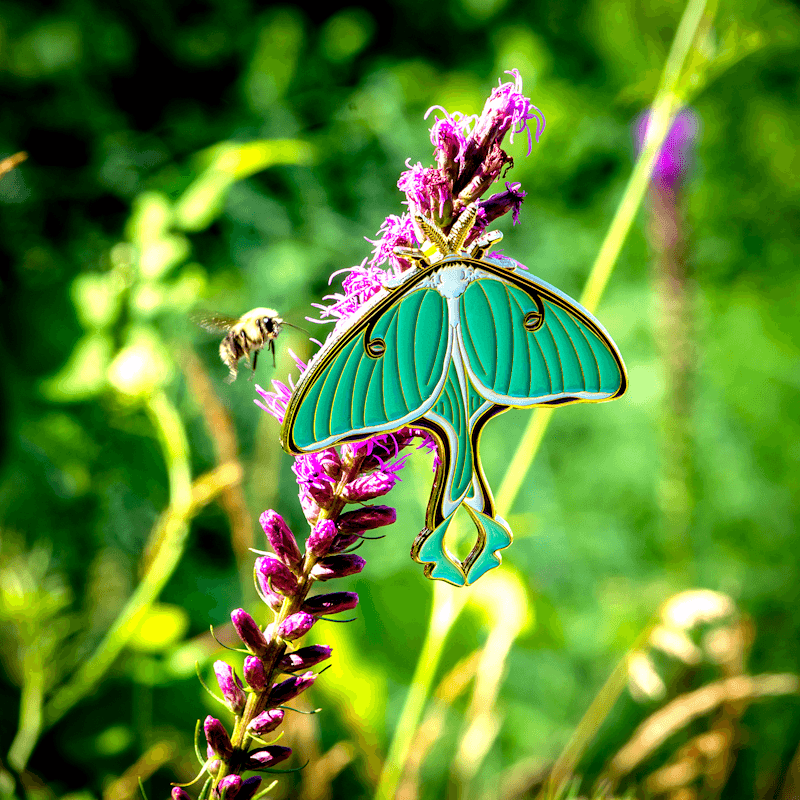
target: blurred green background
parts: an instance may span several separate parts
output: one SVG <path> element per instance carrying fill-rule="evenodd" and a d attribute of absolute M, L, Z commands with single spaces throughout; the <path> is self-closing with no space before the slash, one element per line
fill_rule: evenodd
<path fill-rule="evenodd" d="M 228 387 L 215 339 L 189 322 L 192 310 L 237 314 L 267 304 L 298 325 L 327 291 L 330 272 L 362 262 L 385 215 L 403 211 L 396 181 L 407 160 L 433 163 L 424 112 L 431 104 L 475 114 L 503 71 L 516 67 L 548 127 L 529 157 L 524 135 L 508 147 L 516 165 L 508 177 L 528 192 L 518 227 L 503 221 L 505 251 L 572 296 L 578 297 L 634 163 L 631 121 L 650 101 L 684 5 L 666 0 L 393 1 L 380 5 L 269 5 L 246 1 L 0 3 L 0 157 L 24 150 L 30 158 L 0 180 L 2 444 L 0 629 L 3 665 L 0 792 L 8 796 L 134 798 L 141 775 L 151 798 L 167 797 L 170 781 L 191 779 L 194 720 L 218 711 L 194 675 L 225 654 L 207 634 L 210 623 L 230 645 L 229 612 L 242 604 L 267 623 L 250 584 L 251 546 L 264 547 L 256 516 L 270 506 L 305 533 L 289 459 L 278 447 L 276 422 L 255 407 L 246 372 Z M 800 672 L 800 450 L 798 301 L 800 297 L 800 12 L 794 3 L 720 2 L 709 37 L 718 57 L 691 102 L 702 124 L 690 172 L 677 198 L 686 248 L 685 311 L 692 337 L 689 419 L 677 432 L 669 427 L 670 366 L 664 354 L 651 201 L 641 210 L 597 314 L 627 359 L 631 388 L 620 402 L 559 409 L 513 509 L 500 509 L 517 533 L 498 578 L 470 597 L 441 655 L 424 719 L 398 797 L 530 797 L 621 657 L 637 646 L 666 598 L 697 586 L 724 593 L 738 605 L 721 629 L 741 631 L 750 674 Z M 362 596 L 356 622 L 318 633 L 335 648 L 333 665 L 308 695 L 317 717 L 294 717 L 285 738 L 307 770 L 280 778 L 273 797 L 371 797 L 409 686 L 433 601 L 433 588 L 408 556 L 430 487 L 430 456 L 418 453 L 387 500 L 398 507 L 398 523 L 362 549 L 369 566 L 349 584 Z M 681 797 L 789 797 L 797 778 L 800 702 L 790 697 L 729 709 L 731 780 Z M 188 536 L 185 549 L 156 606 L 95 687 L 56 712 L 53 700 L 95 650 L 139 583 L 165 529 L 173 523 Z M 589 788 L 637 725 L 670 698 L 728 673 L 706 655 L 703 664 L 653 659 L 666 688 L 646 694 L 625 688 L 575 769 Z M 486 430 L 482 452 L 490 482 L 497 487 L 528 415 L 514 410 Z M 682 473 L 688 513 L 677 524 L 664 513 L 665 441 L 686 440 Z M 635 792 L 692 737 L 722 724 L 713 715 L 680 731 L 633 772 Z M 287 329 L 279 340 L 277 369 L 263 355 L 255 381 L 283 380 L 293 366 L 287 348 L 307 357 L 314 350 L 302 333 Z M 208 495 L 177 520 L 163 516 L 178 487 L 219 467 Z M 20 776 L 13 776 L 26 740 L 33 752 Z M 708 625 L 691 630 L 709 654 Z M 21 694 L 28 735 L 17 736 Z M 44 699 L 45 724 L 37 726 L 35 709 Z"/>

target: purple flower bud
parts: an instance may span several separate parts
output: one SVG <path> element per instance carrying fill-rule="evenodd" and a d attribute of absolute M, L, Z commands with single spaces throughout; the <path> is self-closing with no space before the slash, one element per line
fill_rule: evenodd
<path fill-rule="evenodd" d="M 356 607 L 359 601 L 358 595 L 354 592 L 338 592 L 328 594 L 320 595 L 307 599 L 301 609 L 313 615 L 318 616 L 338 613 L 346 610 L 350 610 Z"/>
<path fill-rule="evenodd" d="M 257 559 L 255 563 L 256 573 L 261 585 L 287 596 L 293 596 L 299 589 L 296 577 L 282 562 L 274 558 L 268 556 Z"/>
<path fill-rule="evenodd" d="M 205 768 L 208 774 L 212 776 L 216 776 L 221 768 L 223 762 L 219 759 L 215 757 L 209 759 L 206 763 Z"/>
<path fill-rule="evenodd" d="M 409 208 L 427 215 L 441 216 L 444 208 L 452 199 L 450 182 L 446 173 L 437 168 L 425 168 L 419 163 L 402 173 L 398 182 L 398 188 L 405 193 Z"/>
<path fill-rule="evenodd" d="M 274 612 L 279 612 L 284 604 L 285 597 L 272 590 L 267 581 L 257 570 L 254 569 L 256 586 L 262 599 Z M 265 638 L 270 638 L 265 630 Z"/>
<path fill-rule="evenodd" d="M 278 627 L 277 634 L 280 638 L 287 640 L 293 640 L 301 637 L 307 633 L 316 621 L 315 617 L 305 612 L 301 611 L 287 617 Z"/>
<path fill-rule="evenodd" d="M 319 521 L 310 534 L 306 542 L 306 552 L 315 557 L 323 556 L 327 554 L 336 535 L 337 531 L 336 523 L 330 519 L 324 519 Z"/>
<path fill-rule="evenodd" d="M 374 245 L 373 256 L 370 263 L 374 265 L 380 264 L 388 260 L 401 271 L 405 270 L 411 266 L 409 262 L 396 256 L 393 250 L 397 247 L 408 247 L 417 242 L 414 236 L 413 223 L 409 214 L 405 214 L 399 217 L 395 215 L 389 215 L 381 226 L 378 232 L 381 238 L 377 240 L 367 240 Z"/>
<path fill-rule="evenodd" d="M 260 691 L 265 688 L 267 681 L 266 671 L 262 660 L 256 656 L 247 656 L 244 661 L 244 666 L 243 670 L 245 680 L 249 687 L 255 691 Z"/>
<path fill-rule="evenodd" d="M 489 148 L 482 163 L 478 166 L 473 177 L 459 193 L 459 198 L 464 204 L 468 204 L 480 198 L 501 175 L 506 166 L 513 166 L 513 160 L 500 146 L 496 141 Z"/>
<path fill-rule="evenodd" d="M 244 708 L 246 699 L 241 682 L 230 665 L 218 659 L 214 664 L 214 669 L 220 689 L 226 704 L 234 714 L 239 714 Z"/>
<path fill-rule="evenodd" d="M 340 554 L 326 557 L 320 560 L 311 570 L 311 576 L 317 580 L 323 581 L 358 573 L 362 571 L 366 563 L 364 559 L 357 555 L 353 554 Z"/>
<path fill-rule="evenodd" d="M 242 786 L 238 794 L 238 800 L 250 800 L 258 791 L 262 782 L 262 778 L 259 776 L 252 776 L 243 782 Z"/>
<path fill-rule="evenodd" d="M 403 449 L 411 444 L 414 438 L 420 435 L 420 431 L 410 428 L 403 428 L 395 432 L 386 435 L 376 436 L 360 442 L 346 444 L 342 446 L 342 456 L 354 463 L 360 460 L 360 472 L 365 473 L 374 470 L 384 470 L 386 461 L 396 458 Z"/>
<path fill-rule="evenodd" d="M 301 675 L 292 677 L 274 685 L 269 697 L 269 704 L 273 706 L 279 706 L 289 701 L 299 695 L 313 684 L 317 677 L 315 673 L 308 671 Z"/>
<path fill-rule="evenodd" d="M 315 524 L 321 513 L 322 509 L 319 503 L 306 491 L 301 487 L 299 494 L 300 505 L 306 519 L 311 525 Z"/>
<path fill-rule="evenodd" d="M 372 499 L 386 494 L 392 489 L 399 479 L 392 473 L 377 471 L 357 478 L 346 485 L 341 493 L 346 502 L 357 502 Z"/>
<path fill-rule="evenodd" d="M 224 777 L 217 785 L 214 790 L 213 796 L 222 800 L 233 800 L 238 794 L 243 782 L 241 776 L 232 774 Z"/>
<path fill-rule="evenodd" d="M 285 712 L 281 709 L 270 709 L 261 713 L 250 722 L 247 729 L 256 735 L 261 736 L 269 733 L 274 730 L 282 723 Z"/>
<path fill-rule="evenodd" d="M 259 521 L 269 543 L 280 560 L 289 567 L 293 567 L 300 563 L 302 557 L 296 539 L 282 517 L 273 510 L 267 510 L 260 516 Z"/>
<path fill-rule="evenodd" d="M 329 553 L 332 554 L 340 553 L 344 551 L 362 538 L 362 534 L 354 534 L 344 535 L 338 534 L 334 540 L 330 548 Z"/>
<path fill-rule="evenodd" d="M 204 730 L 208 745 L 216 756 L 225 761 L 229 760 L 233 751 L 232 743 L 228 734 L 223 724 L 217 719 L 209 715 L 204 722 Z"/>
<path fill-rule="evenodd" d="M 267 649 L 267 641 L 263 633 L 258 625 L 255 621 L 247 612 L 242 609 L 237 609 L 232 612 L 231 617 L 232 622 L 240 638 L 247 648 L 253 653 L 257 655 L 263 655 Z"/>
<path fill-rule="evenodd" d="M 250 770 L 258 770 L 267 769 L 285 760 L 291 755 L 292 751 L 290 748 L 277 745 L 273 745 L 250 753 L 244 768 Z"/>
<path fill-rule="evenodd" d="M 536 136 L 537 142 L 545 124 L 543 115 L 522 93 L 522 83 L 518 70 L 506 71 L 515 78 L 514 83 L 505 83 L 494 89 L 484 106 L 483 110 L 468 138 L 465 150 L 465 171 L 473 171 L 475 164 L 481 162 L 494 143 L 499 145 L 507 132 L 511 130 L 510 140 L 513 141 L 513 135 L 527 130 L 529 141 L 529 154 L 532 147 L 532 137 L 527 125 L 528 120 L 536 120 Z"/>
<path fill-rule="evenodd" d="M 357 534 L 364 531 L 392 524 L 396 521 L 396 509 L 383 505 L 372 505 L 344 513 L 339 517 L 337 526 L 340 534 Z"/>
<path fill-rule="evenodd" d="M 192 800 L 191 796 L 182 787 L 176 786 L 172 788 L 171 795 L 174 800 Z"/>
<path fill-rule="evenodd" d="M 298 671 L 302 669 L 307 669 L 327 659 L 331 656 L 332 648 L 324 645 L 310 645 L 286 654 L 280 661 L 278 666 L 281 671 L 289 673 Z"/>
<path fill-rule="evenodd" d="M 506 191 L 494 194 L 487 199 L 478 202 L 479 212 L 481 219 L 481 229 L 485 227 L 496 219 L 512 210 L 512 220 L 514 224 L 518 223 L 521 206 L 526 193 L 520 189 L 520 183 L 506 182 Z"/>
<path fill-rule="evenodd" d="M 440 107 L 432 107 L 425 115 L 426 119 L 431 111 L 438 108 L 446 115 L 442 120 L 435 116 L 435 121 L 430 130 L 431 141 L 435 148 L 435 155 L 439 168 L 445 172 L 452 183 L 458 173 L 458 166 L 463 158 L 462 154 L 466 141 L 463 130 L 465 123 L 461 118 L 460 114 L 450 115 Z"/>
<path fill-rule="evenodd" d="M 338 453 L 335 449 L 321 451 L 318 455 L 318 462 L 324 473 L 332 478 L 337 479 L 341 473 L 341 460 Z"/>

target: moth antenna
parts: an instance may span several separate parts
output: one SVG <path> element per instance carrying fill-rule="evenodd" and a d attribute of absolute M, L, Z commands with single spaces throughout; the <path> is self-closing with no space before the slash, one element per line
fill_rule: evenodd
<path fill-rule="evenodd" d="M 448 253 L 448 240 L 436 225 L 421 215 L 415 215 L 414 220 L 427 240 L 437 248 L 442 255 Z"/>
<path fill-rule="evenodd" d="M 472 203 L 464 209 L 456 222 L 453 226 L 447 240 L 447 244 L 450 252 L 458 252 L 463 246 L 476 220 L 478 208 L 476 203 Z"/>
<path fill-rule="evenodd" d="M 428 261 L 424 253 L 418 247 L 403 247 L 400 246 L 393 248 L 393 254 L 398 257 L 411 262 L 414 265 L 420 264 L 427 265 Z"/>
<path fill-rule="evenodd" d="M 502 232 L 498 231 L 490 231 L 483 234 L 474 241 L 467 249 L 468 254 L 476 258 L 482 258 L 490 246 L 502 240 L 503 236 Z"/>

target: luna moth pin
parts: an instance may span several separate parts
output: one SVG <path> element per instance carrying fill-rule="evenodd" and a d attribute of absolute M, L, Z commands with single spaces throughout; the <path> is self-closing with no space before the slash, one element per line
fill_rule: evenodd
<path fill-rule="evenodd" d="M 428 430 L 437 441 L 439 460 L 422 530 L 412 545 L 411 555 L 424 566 L 425 576 L 459 585 L 468 585 L 501 562 L 498 552 L 512 543 L 510 526 L 498 515 L 480 461 L 480 438 L 487 421 L 512 407 L 524 408 L 610 400 L 621 396 L 628 385 L 625 367 L 617 346 L 594 316 L 563 292 L 530 275 L 510 258 L 485 255 L 488 248 L 502 237 L 499 232 L 487 232 L 465 247 L 477 213 L 474 205 L 465 209 L 448 235 L 423 216 L 414 217 L 422 247 L 396 250 L 414 265 L 369 300 L 315 355 L 292 393 L 281 431 L 281 444 L 290 454 L 302 454 L 412 426 Z M 463 562 L 446 549 L 444 537 L 458 507 L 464 506 L 477 528 L 477 541 Z"/>

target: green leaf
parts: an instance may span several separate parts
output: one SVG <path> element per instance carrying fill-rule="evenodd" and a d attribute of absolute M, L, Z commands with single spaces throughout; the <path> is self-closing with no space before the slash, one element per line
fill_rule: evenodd
<path fill-rule="evenodd" d="M 58 373 L 42 382 L 41 387 L 42 394 L 48 399 L 55 402 L 73 402 L 87 399 L 94 396 L 106 387 L 106 369 L 112 357 L 113 345 L 110 337 L 103 333 L 97 332 L 87 334 L 78 341 L 66 363 Z"/>
<path fill-rule="evenodd" d="M 164 651 L 183 638 L 189 626 L 189 619 L 187 611 L 181 607 L 169 604 L 157 603 L 150 608 L 129 640 L 128 645 L 131 649 L 146 653 L 155 653 Z"/>
<path fill-rule="evenodd" d="M 199 154 L 200 161 L 207 164 L 206 168 L 186 189 L 175 205 L 175 225 L 186 232 L 204 230 L 221 211 L 231 186 L 236 182 L 277 164 L 306 164 L 312 161 L 313 151 L 310 145 L 299 140 L 258 140 L 245 143 L 223 142 Z"/>

